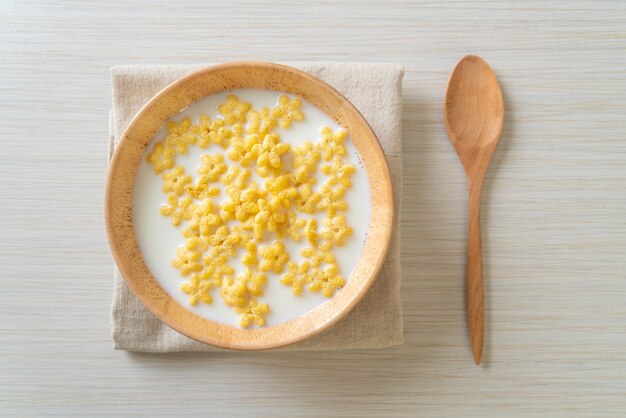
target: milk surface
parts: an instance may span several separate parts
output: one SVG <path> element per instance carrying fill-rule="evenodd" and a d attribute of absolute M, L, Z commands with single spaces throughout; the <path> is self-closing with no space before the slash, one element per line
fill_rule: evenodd
<path fill-rule="evenodd" d="M 146 263 L 155 278 L 164 290 L 183 307 L 204 318 L 238 327 L 240 315 L 223 301 L 218 288 L 213 289 L 213 302 L 207 305 L 201 302 L 192 307 L 188 302 L 188 296 L 180 290 L 180 284 L 185 281 L 178 270 L 172 266 L 172 261 L 176 256 L 176 249 L 185 242 L 181 233 L 186 221 L 177 227 L 172 225 L 170 219 L 160 213 L 160 207 L 168 198 L 162 191 L 162 174 L 155 174 L 152 165 L 147 162 L 145 156 L 151 152 L 155 143 L 166 138 L 165 123 L 148 146 L 138 170 L 134 192 L 133 216 L 137 241 Z M 345 143 L 348 154 L 343 160 L 354 164 L 358 168 L 352 178 L 352 187 L 346 190 L 345 199 L 350 209 L 343 213 L 354 234 L 347 238 L 344 247 L 332 248 L 342 275 L 347 281 L 361 254 L 371 218 L 371 194 L 366 173 L 355 147 L 348 136 Z M 280 284 L 280 275 L 268 272 L 263 296 L 256 298 L 262 303 L 269 303 L 270 311 L 265 318 L 269 326 L 294 319 L 314 309 L 329 300 L 320 293 L 314 293 L 305 288 L 300 296 L 294 295 L 291 287 Z M 171 119 L 177 122 L 188 116 L 194 125 L 202 114 L 206 114 L 213 120 L 218 117 L 217 106 L 224 101 L 229 94 L 234 94 L 242 101 L 250 102 L 255 110 L 274 107 L 281 92 L 261 89 L 236 89 L 207 97 L 189 106 Z M 302 145 L 306 140 L 315 143 L 320 137 L 320 128 L 327 125 L 334 131 L 341 128 L 334 120 L 311 104 L 301 99 L 305 121 L 295 122 L 287 129 L 278 128 L 274 131 L 279 134 L 282 142 L 289 143 L 292 147 Z M 195 180 L 201 154 L 225 154 L 225 149 L 213 144 L 203 149 L 195 145 L 190 145 L 188 155 L 176 155 L 175 162 L 185 168 L 185 172 Z M 292 260 L 297 262 L 303 259 L 299 249 L 309 245 L 306 241 L 296 242 L 288 238 L 283 240 Z M 244 270 L 240 260 L 243 253 L 241 249 L 237 256 L 229 260 L 237 275 Z M 220 189 L 220 194 L 213 199 L 216 204 L 227 198 L 223 185 L 219 183 L 211 183 Z M 251 180 L 262 186 L 265 182 L 254 170 L 253 165 L 248 167 L 252 173 Z M 320 229 L 326 213 L 322 212 L 316 215 L 298 214 L 304 218 L 317 217 Z M 266 238 L 259 246 L 271 244 L 275 234 L 266 233 Z M 318 169 L 316 191 L 326 178 Z M 236 164 L 224 156 L 227 164 Z"/>

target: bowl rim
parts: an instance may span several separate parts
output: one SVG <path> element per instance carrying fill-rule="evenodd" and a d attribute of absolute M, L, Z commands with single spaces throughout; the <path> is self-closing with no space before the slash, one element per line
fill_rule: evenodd
<path fill-rule="evenodd" d="M 290 345 L 318 334 L 332 326 L 349 313 L 365 295 L 377 277 L 388 250 L 394 219 L 394 205 L 391 178 L 386 157 L 376 135 L 364 117 L 341 93 L 320 79 L 303 71 L 281 64 L 257 61 L 239 61 L 209 66 L 193 72 L 167 85 L 146 103 L 130 121 L 116 146 L 110 162 L 106 180 L 104 206 L 106 231 L 112 254 L 122 276 L 135 296 L 158 318 L 173 329 L 192 339 L 221 348 L 244 350 L 262 350 Z M 355 145 L 365 168 L 372 197 L 370 222 L 362 252 L 344 287 L 331 298 L 307 313 L 289 321 L 261 328 L 241 329 L 201 317 L 177 303 L 159 284 L 147 267 L 136 240 L 133 222 L 133 194 L 137 170 L 146 148 L 164 121 L 189 105 L 209 95 L 237 88 L 262 88 L 289 93 L 308 101 L 326 113 L 345 129 Z"/>

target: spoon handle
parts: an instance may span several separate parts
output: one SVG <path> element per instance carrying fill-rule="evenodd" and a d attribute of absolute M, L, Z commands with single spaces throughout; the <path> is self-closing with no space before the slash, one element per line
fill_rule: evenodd
<path fill-rule="evenodd" d="M 480 215 L 480 204 L 482 184 L 482 179 L 479 181 L 470 181 L 469 188 L 468 238 L 467 261 L 467 301 L 468 323 L 474 360 L 477 365 L 480 364 L 483 350 L 484 328 L 484 300 L 483 277 L 482 249 L 481 240 Z"/>

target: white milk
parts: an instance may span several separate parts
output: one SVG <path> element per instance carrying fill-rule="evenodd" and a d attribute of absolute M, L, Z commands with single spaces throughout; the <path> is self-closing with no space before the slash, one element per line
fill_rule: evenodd
<path fill-rule="evenodd" d="M 164 125 L 149 145 L 138 170 L 134 194 L 134 223 L 138 244 L 148 267 L 163 289 L 182 306 L 200 316 L 218 322 L 238 327 L 240 315 L 231 307 L 226 306 L 219 293 L 220 289 L 213 289 L 213 302 L 208 305 L 201 303 L 192 307 L 188 302 L 188 296 L 180 290 L 180 285 L 184 280 L 180 273 L 172 264 L 178 246 L 183 245 L 184 239 L 181 234 L 185 221 L 178 227 L 172 226 L 170 218 L 160 214 L 160 206 L 168 200 L 162 190 L 163 181 L 161 175 L 156 175 L 145 157 L 151 151 L 155 143 L 164 139 L 166 131 Z M 371 196 L 367 176 L 355 147 L 348 138 L 346 142 L 347 155 L 344 161 L 353 163 L 358 169 L 352 177 L 352 187 L 346 191 L 345 198 L 350 207 L 345 214 L 348 223 L 353 229 L 353 235 L 347 239 L 345 246 L 332 249 L 337 261 L 341 274 L 347 281 L 361 254 L 371 216 Z M 311 293 L 306 287 L 300 296 L 293 295 L 291 287 L 280 284 L 280 275 L 267 273 L 268 280 L 262 297 L 257 298 L 260 302 L 270 304 L 270 312 L 266 315 L 267 325 L 273 325 L 296 318 L 314 309 L 327 300 L 321 293 Z M 206 114 L 212 119 L 217 118 L 217 104 L 224 102 L 228 94 L 235 94 L 242 101 L 250 102 L 255 110 L 264 107 L 273 108 L 281 92 L 259 89 L 237 89 L 207 97 L 188 107 L 171 119 L 178 122 L 187 116 L 196 124 L 200 115 Z M 282 141 L 295 147 L 307 141 L 315 142 L 320 138 L 319 131 L 322 126 L 328 126 L 335 130 L 341 128 L 335 121 L 308 102 L 302 100 L 302 110 L 305 115 L 305 121 L 294 122 L 289 129 L 276 128 Z M 196 170 L 202 154 L 225 153 L 224 149 L 214 144 L 204 149 L 192 144 L 187 155 L 176 155 L 176 165 L 184 166 L 186 174 L 197 177 Z M 287 238 L 284 242 L 292 260 L 301 261 L 300 249 L 308 245 L 305 240 L 299 243 Z M 230 263 L 237 274 L 244 269 L 239 260 L 242 254 L 241 250 L 237 258 L 231 258 Z M 221 184 L 213 183 L 220 188 L 220 195 L 214 198 L 214 202 L 220 202 L 227 197 Z M 262 186 L 264 182 L 251 168 L 252 180 Z M 326 177 L 318 169 L 316 190 Z M 320 227 L 325 213 L 316 214 Z M 274 234 L 266 233 L 266 242 L 271 243 Z M 302 214 L 302 218 L 309 218 L 313 215 Z M 225 157 L 227 164 L 234 163 Z"/>

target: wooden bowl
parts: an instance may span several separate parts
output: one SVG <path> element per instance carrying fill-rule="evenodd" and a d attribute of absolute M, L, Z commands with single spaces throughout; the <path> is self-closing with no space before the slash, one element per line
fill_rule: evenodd
<path fill-rule="evenodd" d="M 158 318 L 177 331 L 198 341 L 224 348 L 250 350 L 275 348 L 299 341 L 321 332 L 345 316 L 361 299 L 374 281 L 385 257 L 391 233 L 393 217 L 392 185 L 386 159 L 376 136 L 364 118 L 349 101 L 329 85 L 306 73 L 283 65 L 260 62 L 240 62 L 212 66 L 189 75 L 167 86 L 147 103 L 132 120 L 115 148 L 108 173 L 105 195 L 105 214 L 107 234 L 114 258 L 122 275 L 133 292 Z M 165 120 L 202 98 L 222 91 L 239 88 L 261 88 L 286 92 L 305 99 L 333 118 L 346 130 L 361 156 L 371 190 L 371 220 L 362 254 L 344 287 L 328 301 L 312 311 L 291 321 L 257 329 L 241 329 L 209 320 L 196 315 L 179 304 L 163 290 L 148 268 L 137 244 L 133 222 L 133 189 L 138 168 L 146 148 Z"/>

